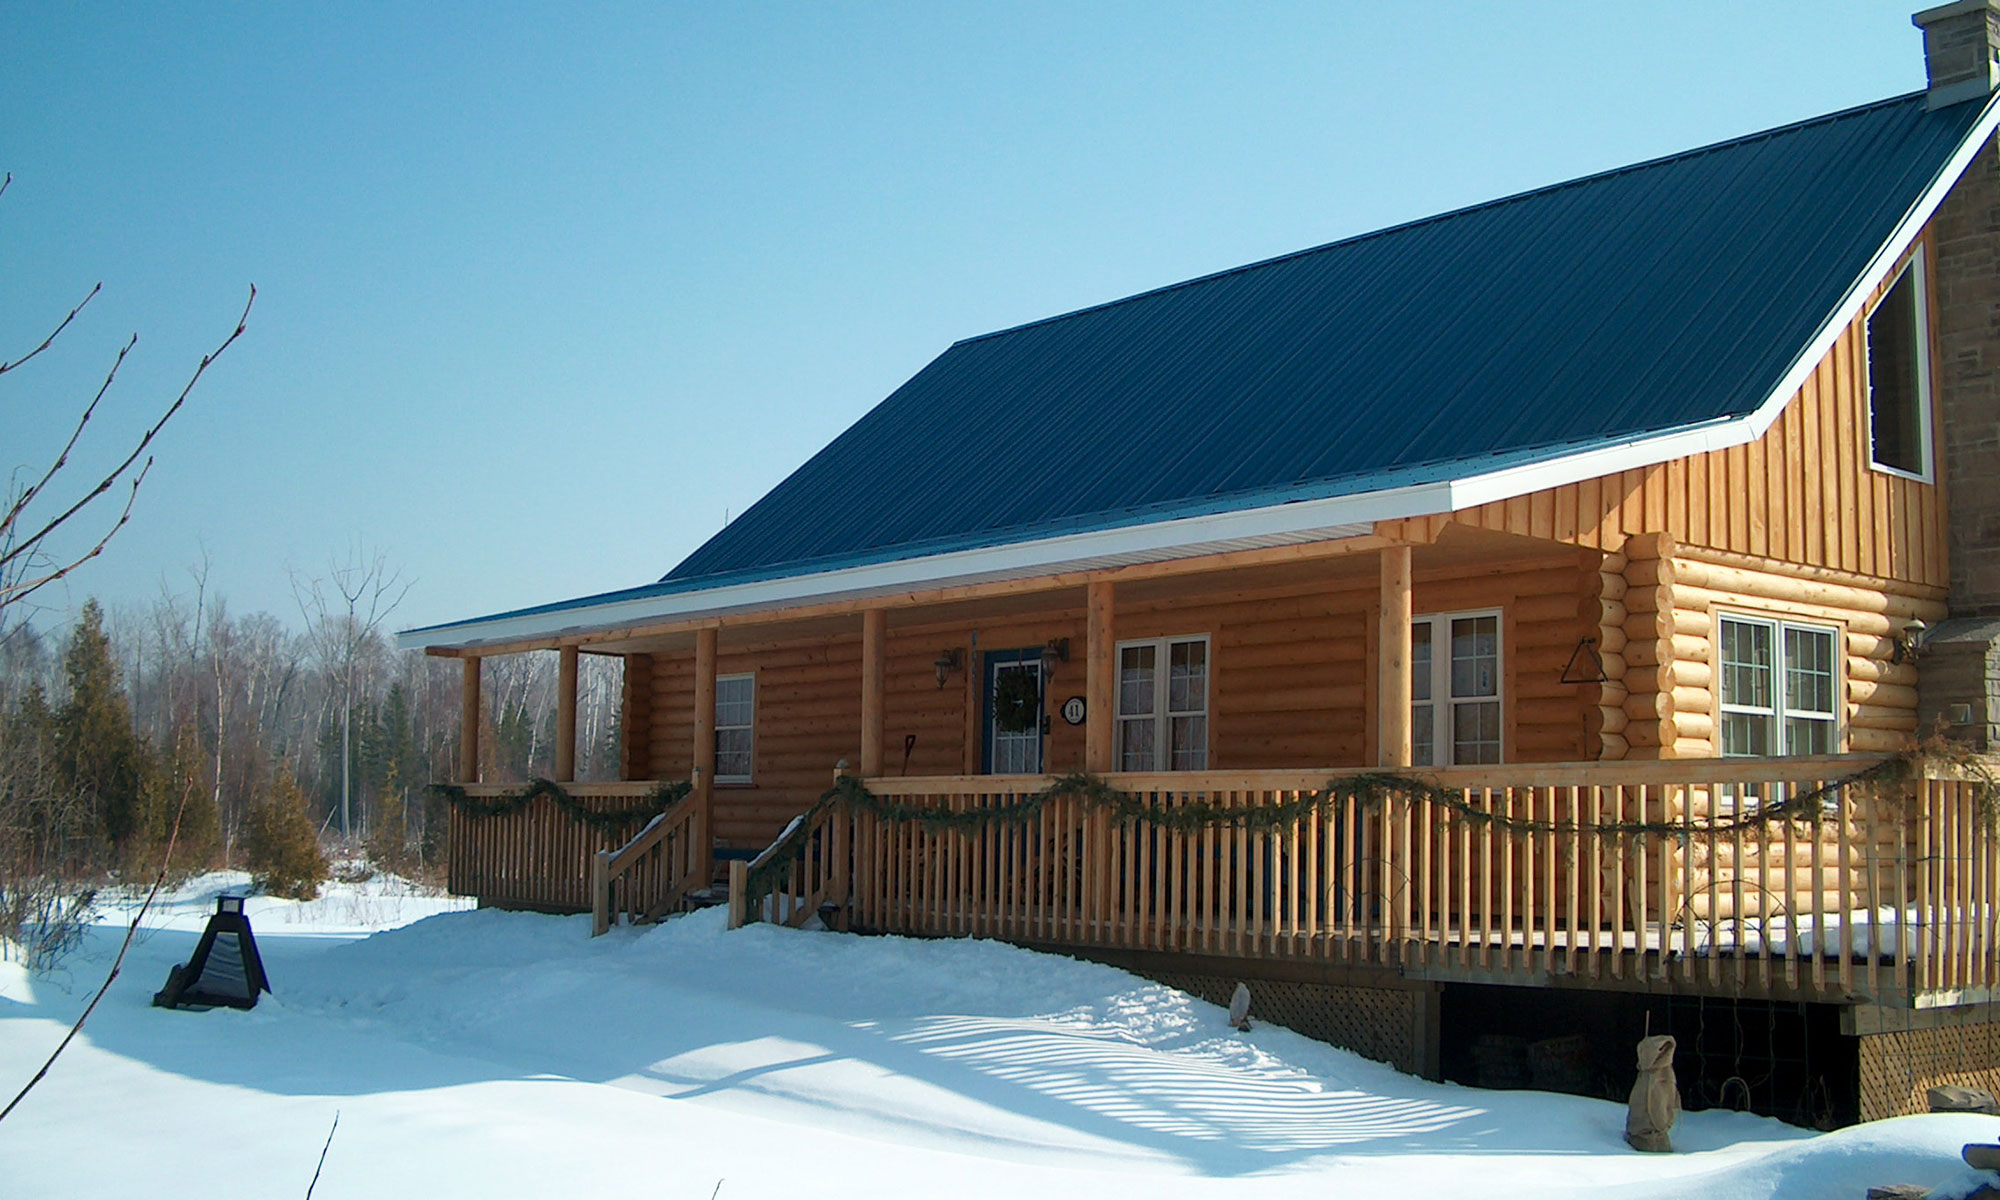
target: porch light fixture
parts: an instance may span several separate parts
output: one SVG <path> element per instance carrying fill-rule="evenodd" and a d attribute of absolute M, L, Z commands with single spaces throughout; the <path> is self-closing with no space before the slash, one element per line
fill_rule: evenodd
<path fill-rule="evenodd" d="M 1911 619 L 1894 638 L 1890 661 L 1895 664 L 1915 661 L 1920 655 L 1927 626 L 1921 619 Z"/>
<path fill-rule="evenodd" d="M 934 662 L 935 673 L 939 690 L 944 688 L 950 673 L 963 669 L 963 660 L 962 651 L 957 648 L 951 648 L 941 652 Z"/>
<path fill-rule="evenodd" d="M 1070 639 L 1066 637 L 1050 639 L 1043 648 L 1041 654 L 1041 661 L 1044 677 L 1052 676 L 1057 662 L 1068 662 L 1070 658 Z"/>

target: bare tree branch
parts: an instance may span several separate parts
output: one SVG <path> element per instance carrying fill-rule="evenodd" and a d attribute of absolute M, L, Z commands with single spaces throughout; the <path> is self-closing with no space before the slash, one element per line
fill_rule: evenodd
<path fill-rule="evenodd" d="M 64 577 L 102 552 L 116 533 L 129 520 L 140 486 L 154 461 L 150 456 L 131 484 L 127 501 L 116 522 L 90 550 L 67 565 L 60 567 L 36 580 L 8 585 L 0 582 L 0 606 L 24 599 L 37 590 Z"/>
<path fill-rule="evenodd" d="M 38 345 L 21 357 L 10 362 L 0 362 L 0 374 L 16 369 L 49 348 L 57 338 L 74 320 L 94 297 L 101 291 L 102 285 L 101 280 L 91 290 L 82 301 L 72 308 L 55 329 Z M 0 184 L 0 192 L 4 192 L 4 184 Z M 11 173 L 7 177 L 7 182 L 11 182 Z"/>
<path fill-rule="evenodd" d="M 145 432 L 128 455 L 85 495 L 27 537 L 15 539 L 11 535 L 21 505 L 15 504 L 0 528 L 0 572 L 23 557 L 37 553 L 45 539 L 92 502 L 112 488 L 138 460 L 166 424 L 176 415 L 207 370 L 244 333 L 257 293 L 253 284 L 244 308 L 234 329 L 215 350 L 204 356 L 171 405 Z M 153 460 L 149 457 L 132 483 L 132 493 L 121 516 L 109 532 L 89 553 L 25 588 L 0 589 L 0 608 L 14 602 L 33 590 L 62 577 L 102 551 L 109 539 L 128 520 L 134 499 Z M 67 446 L 57 469 L 67 457 Z"/>
<path fill-rule="evenodd" d="M 49 483 L 67 463 L 70 454 L 103 398 L 115 380 L 119 370 L 138 340 L 136 332 L 119 351 L 111 367 L 93 398 L 81 415 L 68 440 L 54 461 L 38 481 L 21 492 L 4 516 L 0 516 L 0 536 L 12 530 L 20 514 Z"/>
<path fill-rule="evenodd" d="M 340 1110 L 336 1110 L 334 1118 L 317 1164 L 314 1175 L 305 1194 L 305 1200 L 310 1200 L 323 1170 L 325 1160 L 332 1141 L 337 1130 Z"/>

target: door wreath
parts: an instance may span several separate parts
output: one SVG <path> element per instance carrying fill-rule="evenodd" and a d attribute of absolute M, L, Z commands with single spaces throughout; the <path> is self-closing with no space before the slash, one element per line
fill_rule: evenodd
<path fill-rule="evenodd" d="M 999 671 L 993 698 L 993 711 L 996 728 L 1005 733 L 1022 733 L 1039 729 L 1041 718 L 1041 688 L 1035 672 L 1027 669 Z"/>

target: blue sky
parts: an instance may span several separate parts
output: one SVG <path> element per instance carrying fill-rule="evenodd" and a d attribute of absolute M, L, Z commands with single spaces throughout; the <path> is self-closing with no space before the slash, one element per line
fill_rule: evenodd
<path fill-rule="evenodd" d="M 106 288 L 52 353 L 0 381 L 0 469 L 44 462 L 126 335 L 141 341 L 77 457 L 76 478 L 117 458 L 259 288 L 250 328 L 167 431 L 130 527 L 50 601 L 50 625 L 94 594 L 113 606 L 145 603 L 204 555 L 232 608 L 295 616 L 286 569 L 317 572 L 352 548 L 379 549 L 416 582 L 391 624 L 423 625 L 652 581 L 954 340 L 1439 211 L 1920 88 L 1921 38 L 1898 3 L 1456 4 L 1409 4 L 25 5 L 0 14 L 0 167 L 15 176 L 0 209 L 0 359 L 29 348 L 97 280 Z"/>

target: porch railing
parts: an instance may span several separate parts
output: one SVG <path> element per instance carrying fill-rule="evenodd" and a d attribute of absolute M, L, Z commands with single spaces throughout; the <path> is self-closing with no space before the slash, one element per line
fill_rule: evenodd
<path fill-rule="evenodd" d="M 1995 987 L 2000 849 L 1967 783 L 1944 779 L 1828 791 L 1809 820 L 1731 821 L 1737 814 L 1850 777 L 1878 758 L 1845 757 L 1459 767 L 1429 773 L 1458 803 L 1397 799 L 1320 810 L 1273 829 L 1213 823 L 1185 832 L 1059 796 L 1028 820 L 945 830 L 843 810 L 821 816 L 851 847 L 844 889 L 854 923 L 866 929 L 917 934 L 988 936 L 1030 942 L 1380 965 L 1438 978 L 1603 977 L 1741 985 L 1746 979 L 1844 995 L 1890 987 L 1929 992 Z M 1256 771 L 1110 775 L 1109 782 L 1162 814 L 1193 802 L 1246 808 L 1284 803 L 1322 786 L 1327 772 Z M 868 779 L 874 795 L 957 813 L 1009 804 L 1049 783 L 1042 777 Z M 1548 823 L 1536 832 L 1512 832 L 1478 814 Z M 1651 833 L 1606 832 L 1606 825 L 1664 824 Z"/>
<path fill-rule="evenodd" d="M 592 884 L 597 852 L 625 847 L 647 823 L 643 817 L 600 830 L 571 818 L 546 797 L 538 797 L 517 811 L 501 815 L 477 815 L 452 806 L 447 825 L 448 889 L 454 893 L 479 896 L 482 903 L 563 912 L 589 912 L 593 907 Z M 659 787 L 654 781 L 624 782 L 564 783 L 570 798 L 593 810 L 612 812 L 628 809 Z M 468 797 L 491 800 L 520 790 L 521 784 L 466 784 Z"/>

